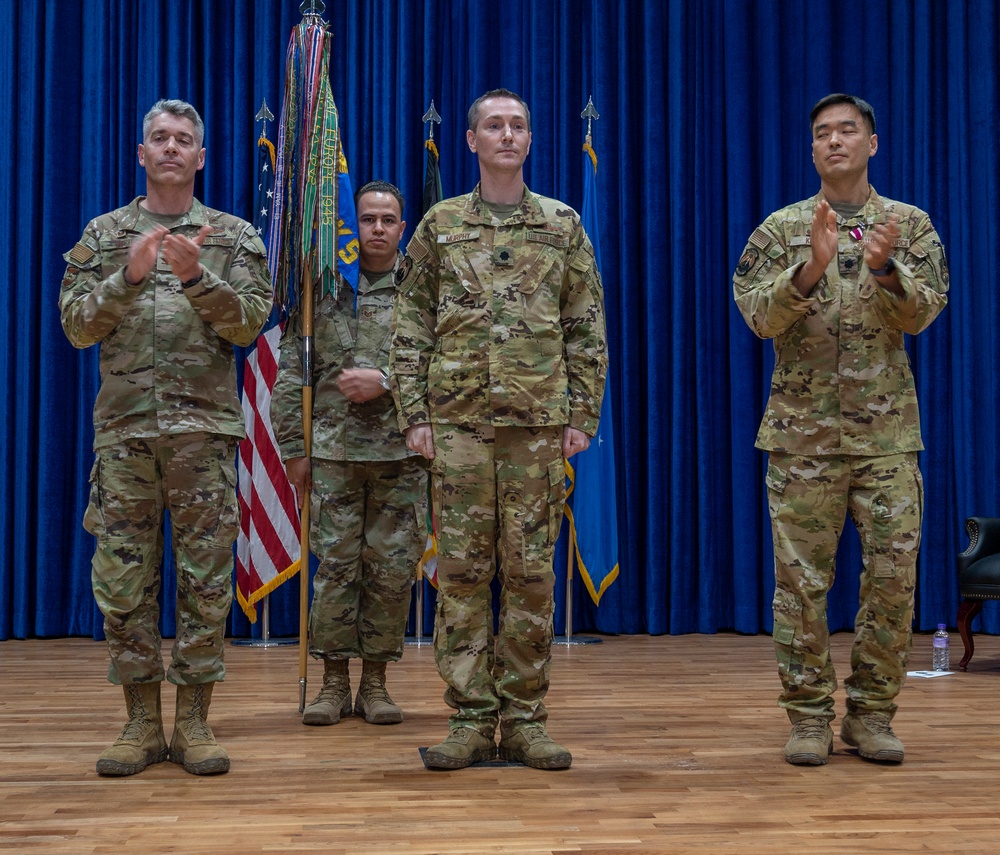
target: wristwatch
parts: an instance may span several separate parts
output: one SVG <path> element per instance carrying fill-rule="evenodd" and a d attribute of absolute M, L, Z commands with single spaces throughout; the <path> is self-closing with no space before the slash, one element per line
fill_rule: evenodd
<path fill-rule="evenodd" d="M 380 375 L 379 382 L 382 388 L 387 391 L 390 391 L 389 375 L 384 369 L 380 369 Z"/>
<path fill-rule="evenodd" d="M 890 256 L 886 260 L 882 268 L 871 269 L 871 273 L 875 276 L 882 277 L 886 276 L 892 273 L 896 266 L 894 259 Z"/>

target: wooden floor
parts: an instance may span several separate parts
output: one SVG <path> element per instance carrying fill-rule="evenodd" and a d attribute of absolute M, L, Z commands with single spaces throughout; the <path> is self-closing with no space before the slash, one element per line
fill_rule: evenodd
<path fill-rule="evenodd" d="M 95 759 L 117 733 L 124 718 L 120 691 L 105 682 L 105 645 L 81 639 L 0 643 L 0 852 L 88 855 L 310 853 L 370 855 L 531 855 L 669 853 L 1000 853 L 1000 638 L 980 637 L 970 673 L 906 682 L 894 728 L 906 746 L 906 763 L 895 767 L 867 763 L 837 740 L 827 767 L 792 767 L 781 760 L 788 722 L 775 705 L 777 681 L 768 637 L 690 635 L 679 637 L 613 637 L 591 646 L 556 646 L 549 703 L 551 733 L 573 750 L 573 767 L 561 773 L 509 766 L 434 773 L 423 768 L 418 750 L 445 736 L 447 713 L 430 646 L 408 646 L 402 663 L 390 667 L 390 690 L 407 714 L 402 725 L 375 727 L 353 717 L 332 728 L 306 728 L 298 722 L 297 648 L 227 648 L 228 679 L 217 688 L 210 719 L 233 760 L 229 775 L 199 779 L 166 762 L 128 779 L 102 779 L 94 772 Z M 930 638 L 916 637 L 912 668 L 928 668 Z M 835 663 L 846 670 L 850 638 L 839 634 L 834 643 Z M 310 663 L 310 696 L 320 684 L 321 666 Z"/>

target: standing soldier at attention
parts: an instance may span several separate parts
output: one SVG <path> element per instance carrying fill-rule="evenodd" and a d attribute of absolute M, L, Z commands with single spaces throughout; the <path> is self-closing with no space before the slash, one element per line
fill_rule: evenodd
<path fill-rule="evenodd" d="M 409 269 L 401 285 L 395 309 L 391 377 L 407 445 L 431 461 L 432 501 L 438 539 L 438 594 L 434 641 L 438 670 L 447 685 L 445 700 L 454 709 L 447 738 L 427 751 L 425 762 L 431 768 L 458 769 L 496 756 L 495 731 L 500 726 L 499 756 L 542 769 L 569 768 L 572 754 L 547 735 L 544 698 L 549 685 L 554 606 L 553 553 L 562 518 L 565 493 L 564 459 L 587 448 L 597 429 L 607 365 L 602 286 L 591 245 L 575 211 L 558 201 L 533 194 L 525 186 L 522 169 L 531 145 L 530 113 L 522 98 L 500 88 L 478 98 L 469 109 L 468 147 L 478 158 L 481 181 L 471 194 L 440 202 L 426 214 L 407 248 Z M 495 640 L 490 585 L 496 566 L 501 584 L 499 621 Z"/>
<path fill-rule="evenodd" d="M 773 339 L 776 357 L 769 399 L 755 445 L 769 453 L 766 483 L 773 533 L 776 581 L 773 636 L 782 688 L 779 703 L 793 723 L 784 758 L 796 765 L 826 765 L 833 748 L 834 693 L 837 683 L 829 645 L 826 596 L 833 582 L 837 545 L 848 513 L 862 537 L 863 566 L 841 739 L 867 760 L 902 763 L 905 749 L 891 727 L 909 655 L 924 494 L 916 455 L 922 448 L 916 392 L 903 337 L 923 331 L 946 305 L 949 280 L 943 246 L 926 213 L 907 204 L 880 197 L 868 183 L 868 161 L 879 149 L 872 106 L 858 97 L 832 93 L 811 110 L 812 158 L 822 183 L 818 195 L 773 213 L 752 234 L 733 277 L 735 300 L 746 322 L 759 337 Z"/>
<path fill-rule="evenodd" d="M 147 195 L 90 222 L 79 242 L 64 257 L 67 263 L 59 300 L 63 330 L 76 348 L 100 344 L 100 386 L 94 410 L 96 456 L 84 526 L 97 540 L 91 576 L 110 652 L 109 681 L 123 685 L 128 721 L 118 738 L 99 758 L 96 769 L 102 775 L 127 776 L 168 758 L 196 776 L 229 771 L 229 759 L 206 722 L 213 686 L 224 677 L 224 632 L 232 598 L 233 544 L 239 529 L 235 463 L 236 445 L 244 434 L 243 414 L 237 395 L 233 345 L 248 346 L 262 327 L 271 307 L 271 287 L 263 245 L 249 222 L 206 207 L 193 196 L 196 173 L 204 167 L 204 122 L 190 103 L 162 99 L 145 115 L 137 159 L 146 172 Z M 164 509 L 170 513 L 177 578 L 177 632 L 169 669 L 164 674 L 158 625 Z M 164 676 L 177 685 L 175 726 L 168 750 L 162 726 L 160 689 Z"/>
<path fill-rule="evenodd" d="M 352 712 L 349 659 L 361 658 L 362 672 L 352 710 L 371 724 L 391 724 L 403 721 L 403 713 L 386 691 L 386 664 L 401 659 L 414 574 L 426 542 L 427 473 L 425 460 L 405 447 L 388 381 L 390 331 L 397 270 L 403 258 L 397 249 L 405 227 L 402 193 L 392 184 L 376 180 L 361 187 L 355 195 L 358 222 L 360 275 L 357 296 L 343 279 L 338 281 L 338 293 L 319 302 L 314 319 L 314 411 L 312 459 L 303 456 L 301 339 L 298 316 L 286 325 L 280 347 L 280 367 L 271 402 L 272 420 L 287 471 L 301 504 L 311 492 L 313 526 L 310 533 L 311 550 L 320 558 L 309 619 L 310 653 L 324 662 L 324 682 L 316 699 L 303 710 L 304 725 L 333 725 Z"/>

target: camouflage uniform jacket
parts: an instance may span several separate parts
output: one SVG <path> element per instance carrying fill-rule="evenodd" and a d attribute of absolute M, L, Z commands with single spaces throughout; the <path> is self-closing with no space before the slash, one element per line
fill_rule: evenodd
<path fill-rule="evenodd" d="M 353 367 L 387 370 L 389 363 L 390 329 L 396 286 L 396 274 L 403 256 L 398 254 L 393 273 L 372 283 L 362 273 L 359 277 L 356 317 L 353 290 L 346 286 L 339 288 L 339 299 L 325 298 L 316 305 L 314 316 L 314 393 L 312 457 L 338 461 L 382 461 L 397 460 L 412 456 L 399 429 L 395 405 L 391 394 L 387 393 L 364 403 L 352 403 L 338 390 L 337 381 L 341 369 Z M 280 366 L 271 401 L 271 418 L 283 459 L 303 456 L 301 343 L 300 319 L 297 315 L 285 327 L 280 346 Z"/>
<path fill-rule="evenodd" d="M 804 455 L 881 455 L 922 450 L 916 392 L 903 333 L 915 334 L 926 328 L 946 305 L 949 280 L 944 248 L 926 213 L 912 206 L 879 197 L 872 188 L 864 206 L 849 220 L 838 216 L 839 250 L 811 294 L 803 298 L 791 280 L 811 255 L 810 232 L 815 208 L 822 194 L 787 207 L 769 216 L 750 238 L 734 276 L 734 299 L 746 322 L 759 337 L 773 339 L 776 358 L 768 404 L 756 440 L 758 449 Z M 885 223 L 896 214 L 901 233 L 892 252 L 904 297 L 896 297 L 878 284 L 863 261 L 865 238 L 877 223 Z"/>
<path fill-rule="evenodd" d="M 502 224 L 483 206 L 478 187 L 473 193 L 438 203 L 424 217 L 407 248 L 409 267 L 397 298 L 392 355 L 392 383 L 400 408 L 400 427 L 429 422 L 465 425 L 520 426 L 571 425 L 593 436 L 597 430 L 607 367 L 603 290 L 592 247 L 576 212 L 559 201 L 535 195 L 526 189 L 519 207 Z"/>
<path fill-rule="evenodd" d="M 139 208 L 140 197 L 127 206 L 91 220 L 79 242 L 63 256 L 67 262 L 59 300 L 63 328 L 72 345 L 81 349 L 100 342 L 100 387 L 94 409 L 95 449 L 131 439 L 195 432 L 244 437 L 243 413 L 237 396 L 233 345 L 250 345 L 270 313 L 271 289 L 264 246 L 251 225 L 237 217 L 207 208 L 197 200 L 173 231 L 194 237 L 204 223 L 215 227 L 201 247 L 202 280 L 185 289 L 161 257 L 144 281 L 133 287 L 122 277 L 130 245 L 154 224 Z"/>

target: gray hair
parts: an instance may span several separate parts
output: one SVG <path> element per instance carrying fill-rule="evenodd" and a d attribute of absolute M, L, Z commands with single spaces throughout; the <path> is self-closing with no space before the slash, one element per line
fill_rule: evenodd
<path fill-rule="evenodd" d="M 189 119 L 194 126 L 195 138 L 197 147 L 201 149 L 204 139 L 204 124 L 198 112 L 190 103 L 177 99 L 161 99 L 156 102 L 146 114 L 143 120 L 143 138 L 146 139 L 153 121 L 159 114 L 166 113 Z"/>

